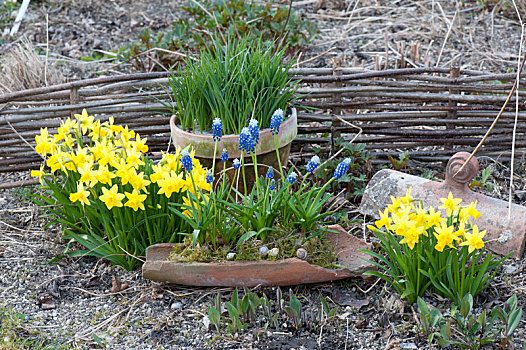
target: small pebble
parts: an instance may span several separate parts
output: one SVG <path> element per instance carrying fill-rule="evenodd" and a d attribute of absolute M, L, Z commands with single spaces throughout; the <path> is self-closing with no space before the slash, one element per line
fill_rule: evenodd
<path fill-rule="evenodd" d="M 518 268 L 516 266 L 510 265 L 503 265 L 504 272 L 507 274 L 512 274 L 516 272 Z"/>
<path fill-rule="evenodd" d="M 268 253 L 268 254 L 270 257 L 274 257 L 278 256 L 279 252 L 279 249 L 277 248 L 272 248 Z"/>
<path fill-rule="evenodd" d="M 228 253 L 226 257 L 227 260 L 233 260 L 235 257 L 236 253 L 230 252 L 232 253 Z"/>
<path fill-rule="evenodd" d="M 182 303 L 180 302 L 176 302 L 172 304 L 171 307 L 172 310 L 181 310 L 182 308 Z"/>
<path fill-rule="evenodd" d="M 263 246 L 259 248 L 259 254 L 262 256 L 266 256 L 268 253 L 269 252 L 268 247 L 264 246 Z"/>
<path fill-rule="evenodd" d="M 303 248 L 299 248 L 298 250 L 297 248 L 296 255 L 299 259 L 303 259 L 303 260 L 307 258 L 307 251 Z"/>

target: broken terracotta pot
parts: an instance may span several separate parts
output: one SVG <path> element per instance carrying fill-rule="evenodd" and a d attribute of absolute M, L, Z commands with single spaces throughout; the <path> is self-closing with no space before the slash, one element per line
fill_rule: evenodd
<path fill-rule="evenodd" d="M 373 265 L 362 259 L 368 257 L 358 249 L 369 249 L 370 245 L 348 233 L 340 225 L 332 225 L 331 229 L 339 232 L 338 234 L 327 232 L 327 238 L 334 244 L 339 264 L 343 268 L 333 269 L 327 269 L 297 258 L 290 258 L 273 261 L 230 261 L 214 263 L 191 262 L 185 263 L 170 261 L 169 256 L 173 249 L 174 244 L 158 244 L 148 247 L 146 251 L 146 261 L 142 266 L 143 277 L 154 281 L 165 282 L 194 286 L 250 287 L 263 286 L 283 286 L 332 281 L 352 277 L 360 277 L 366 271 L 373 269 Z"/>
<path fill-rule="evenodd" d="M 450 191 L 455 198 L 461 198 L 463 206 L 473 202 L 477 201 L 477 208 L 481 213 L 481 217 L 473 222 L 482 230 L 488 230 L 485 238 L 489 250 L 501 255 L 506 255 L 511 252 L 515 258 L 520 258 L 524 250 L 526 234 L 526 207 L 515 204 L 511 206 L 511 218 L 509 219 L 509 208 L 507 202 L 474 192 L 468 186 L 469 182 L 474 178 L 480 168 L 478 162 L 474 156 L 462 171 L 458 171 L 470 156 L 468 152 L 459 152 L 454 155 L 448 163 L 446 170 L 446 181 L 438 182 L 402 173 L 397 171 L 384 169 L 376 173 L 366 187 L 359 210 L 362 213 L 379 219 L 379 210 L 384 210 L 391 202 L 391 197 L 405 196 L 407 190 L 411 187 L 411 195 L 414 199 L 421 200 L 425 208 L 431 206 L 436 208 L 442 204 L 439 198 L 447 198 Z"/>

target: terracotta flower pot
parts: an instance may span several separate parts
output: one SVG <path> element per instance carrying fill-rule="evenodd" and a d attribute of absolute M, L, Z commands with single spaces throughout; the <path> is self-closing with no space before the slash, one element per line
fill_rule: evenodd
<path fill-rule="evenodd" d="M 173 115 L 170 120 L 171 135 L 174 145 L 183 148 L 190 146 L 195 150 L 195 157 L 199 159 L 204 166 L 211 168 L 213 163 L 214 153 L 214 141 L 212 135 L 198 134 L 185 131 L 175 125 L 175 115 Z M 271 133 L 269 128 L 260 130 L 260 139 L 256 148 L 256 152 L 258 165 L 258 173 L 260 176 L 265 174 L 268 168 L 265 166 L 272 166 L 277 170 L 279 166 L 276 156 L 274 137 Z M 281 124 L 277 139 L 279 152 L 282 165 L 287 164 L 290 152 L 291 143 L 297 134 L 297 116 L 296 109 L 292 107 L 292 112 L 285 121 Z M 223 165 L 219 157 L 224 147 L 227 151 L 229 156 L 229 160 L 225 166 L 228 168 L 232 167 L 232 160 L 240 158 L 241 152 L 239 149 L 239 135 L 223 135 L 218 143 L 216 158 L 216 167 L 215 171 L 216 175 L 223 169 Z M 254 181 L 253 167 L 246 167 L 245 170 L 247 181 L 251 183 Z M 252 163 L 252 158 L 245 154 L 244 157 L 245 164 Z M 231 179 L 233 175 L 233 170 L 227 173 Z"/>
<path fill-rule="evenodd" d="M 370 249 L 370 245 L 346 232 L 339 224 L 329 227 L 340 234 L 327 233 L 327 238 L 334 244 L 334 248 L 338 258 L 338 264 L 343 268 L 333 269 L 327 269 L 297 258 L 290 258 L 272 261 L 267 260 L 257 261 L 233 261 L 208 263 L 200 262 L 191 262 L 185 263 L 170 261 L 169 256 L 175 244 L 163 243 L 148 247 L 146 251 L 146 261 L 142 268 L 143 277 L 150 280 L 194 286 L 221 286 L 232 287 L 281 286 L 323 282 L 352 277 L 360 277 L 366 271 L 374 269 L 373 265 L 362 259 L 369 257 L 358 249 Z"/>

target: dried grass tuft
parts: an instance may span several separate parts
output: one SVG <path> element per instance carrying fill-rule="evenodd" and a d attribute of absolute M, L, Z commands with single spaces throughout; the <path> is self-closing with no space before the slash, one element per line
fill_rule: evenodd
<path fill-rule="evenodd" d="M 57 84 L 64 82 L 54 64 L 46 64 L 45 60 L 40 57 L 36 52 L 35 48 L 27 39 L 23 39 L 20 43 L 13 47 L 11 51 L 4 56 L 0 62 L 0 92 L 5 93 L 46 86 Z"/>

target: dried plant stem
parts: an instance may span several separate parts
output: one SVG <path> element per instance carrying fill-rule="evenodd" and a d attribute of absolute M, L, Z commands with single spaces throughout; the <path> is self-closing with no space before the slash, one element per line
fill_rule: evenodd
<path fill-rule="evenodd" d="M 520 13 L 514 0 L 513 2 L 521 27 L 521 33 L 518 56 L 517 63 L 517 75 L 516 80 L 517 84 L 516 87 L 515 116 L 512 137 L 511 157 L 510 172 L 509 196 L 508 201 L 508 225 L 511 221 L 512 201 L 513 188 L 514 166 L 515 144 L 519 112 L 519 94 L 520 74 L 522 70 L 520 59 L 523 50 L 524 32 L 525 27 L 521 17 Z"/>

